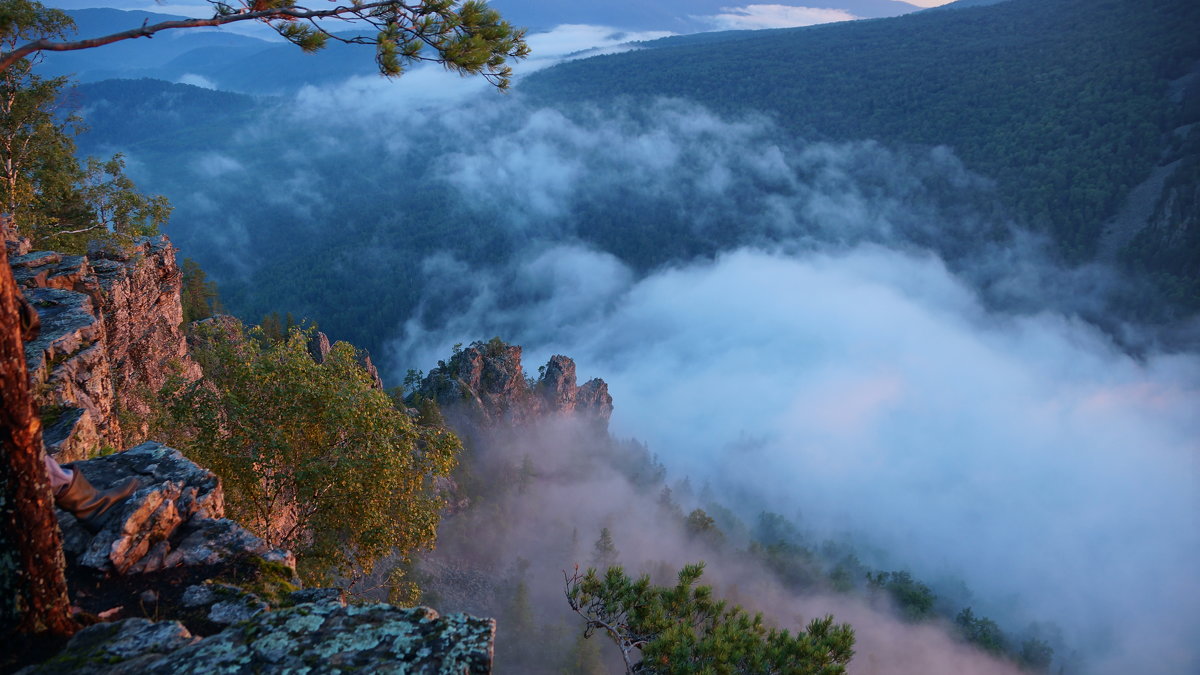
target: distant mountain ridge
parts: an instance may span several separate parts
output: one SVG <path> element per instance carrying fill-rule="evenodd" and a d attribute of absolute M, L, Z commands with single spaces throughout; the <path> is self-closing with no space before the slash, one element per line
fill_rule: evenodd
<path fill-rule="evenodd" d="M 712 25 L 701 17 L 711 16 L 754 4 L 762 5 L 781 4 L 766 2 L 731 2 L 727 0 L 662 0 L 651 3 L 632 0 L 618 0 L 614 2 L 563 2 L 559 0 L 497 0 L 492 3 L 510 22 L 536 30 L 545 30 L 561 24 L 582 23 L 611 26 L 628 30 L 667 30 L 684 33 L 712 29 Z M 826 0 L 818 3 L 782 3 L 789 5 L 841 10 L 860 18 L 876 18 L 896 16 L 916 11 L 921 8 L 902 0 Z"/>
<path fill-rule="evenodd" d="M 1147 178 L 1181 131 L 1198 118 L 1195 110 L 1168 96 L 1168 84 L 1186 75 L 1200 58 L 1200 3 L 1184 0 L 1145 3 L 1137 0 L 1011 0 L 986 6 L 966 6 L 953 11 L 922 11 L 895 18 L 766 31 L 740 31 L 668 38 L 642 44 L 641 50 L 568 62 L 529 76 L 517 88 L 542 102 L 565 105 L 622 99 L 644 102 L 657 97 L 680 97 L 729 114 L 752 110 L 770 113 L 787 131 L 810 138 L 877 140 L 895 144 L 947 145 L 974 170 L 995 179 L 1005 200 L 1023 220 L 1054 235 L 1063 258 L 1077 262 L 1091 259 L 1098 251 L 1104 227 L 1132 188 Z M 1192 307 L 1200 308 L 1200 278 L 1194 264 L 1170 263 L 1179 253 L 1162 243 L 1135 251 L 1130 264 L 1169 278 L 1170 294 Z M 1190 234 L 1174 241 L 1196 241 Z"/>
<path fill-rule="evenodd" d="M 81 82 L 91 82 L 113 78 L 153 77 L 175 81 L 191 71 L 176 64 L 176 60 L 197 53 L 206 53 L 206 61 L 224 62 L 245 59 L 274 45 L 270 42 L 220 29 L 198 28 L 162 32 L 151 38 L 139 38 L 118 42 L 96 49 L 49 53 L 38 67 L 39 72 L 47 76 L 68 75 Z M 66 11 L 76 22 L 76 29 L 71 37 L 88 38 L 107 35 L 137 27 L 145 23 L 157 23 L 188 18 L 178 15 L 101 8 Z"/>
<path fill-rule="evenodd" d="M 319 85 L 377 72 L 355 47 L 331 42 L 318 58 L 281 41 L 269 41 L 218 28 L 166 31 L 150 39 L 135 39 L 112 44 L 101 49 L 47 54 L 38 71 L 50 76 L 69 75 L 82 83 L 108 79 L 151 78 L 177 82 L 188 76 L 221 89 L 250 93 L 279 94 L 310 84 Z M 647 3 L 624 0 L 620 3 L 565 3 L 554 0 L 502 0 L 494 4 L 511 23 L 538 32 L 566 24 L 590 24 L 630 31 L 668 31 L 685 34 L 711 30 L 719 25 L 706 17 L 740 9 L 725 0 L 669 0 L 663 3 Z M 80 38 L 107 35 L 142 25 L 186 18 L 180 15 L 108 8 L 66 9 L 78 26 L 73 36 Z M 836 0 L 837 8 L 859 18 L 893 17 L 917 11 L 918 7 L 902 0 Z"/>

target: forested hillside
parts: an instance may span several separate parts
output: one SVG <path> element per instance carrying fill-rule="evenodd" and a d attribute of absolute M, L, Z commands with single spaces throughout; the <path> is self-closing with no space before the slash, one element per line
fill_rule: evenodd
<path fill-rule="evenodd" d="M 138 182 L 169 196 L 177 208 L 168 233 L 221 284 L 227 307 L 249 321 L 275 310 L 317 320 L 324 329 L 378 353 L 407 319 L 438 322 L 471 300 L 469 286 L 436 278 L 447 260 L 470 271 L 502 265 L 554 242 L 577 242 L 611 254 L 638 272 L 747 244 L 897 243 L 931 251 L 996 301 L 1035 310 L 1058 299 L 1010 296 L 1016 286 L 997 275 L 1026 276 L 1018 285 L 1053 290 L 1069 310 L 1098 323 L 1176 318 L 1200 306 L 1195 221 L 1188 216 L 1194 193 L 1195 140 L 1185 135 L 1199 115 L 1195 78 L 1184 78 L 1200 56 L 1200 4 L 1174 0 L 1145 5 L 1131 0 L 1012 0 L 1000 4 L 798 29 L 695 35 L 648 43 L 639 51 L 564 63 L 525 78 L 511 97 L 464 98 L 411 89 L 385 105 L 369 104 L 363 85 L 312 88 L 294 99 L 254 99 L 165 83 L 109 82 L 80 87 L 78 99 L 92 132 L 79 140 L 85 152 L 127 151 Z M 1095 259 L 1115 213 L 1161 161 L 1170 167 L 1169 194 L 1152 200 L 1115 246 L 1132 278 L 1117 282 L 1036 280 L 1030 269 L 1044 269 L 1039 251 L 1026 249 L 1009 225 L 1052 234 L 1052 257 L 1072 267 Z M 503 304 L 535 291 L 510 283 L 494 289 Z M 242 68 L 248 78 L 273 60 Z M 394 373 L 416 364 L 391 363 Z"/>
<path fill-rule="evenodd" d="M 1197 119 L 1168 95 L 1168 83 L 1189 73 L 1200 56 L 1200 4 L 1186 0 L 1147 3 L 1136 0 L 1014 0 L 996 5 L 952 11 L 928 11 L 892 19 L 773 31 L 662 40 L 645 44 L 644 50 L 566 63 L 531 76 L 521 88 L 545 101 L 607 101 L 616 98 L 686 97 L 722 111 L 767 110 L 790 132 L 814 139 L 875 139 L 892 143 L 949 146 L 972 169 L 995 179 L 1005 200 L 1024 219 L 1053 233 L 1066 259 L 1082 261 L 1095 254 L 1105 220 L 1112 216 L 1129 190 L 1145 179 L 1168 145 L 1167 132 Z"/>

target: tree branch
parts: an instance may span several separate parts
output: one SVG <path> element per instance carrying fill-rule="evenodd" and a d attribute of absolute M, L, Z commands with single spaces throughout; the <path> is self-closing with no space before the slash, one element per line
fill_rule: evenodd
<path fill-rule="evenodd" d="M 28 43 L 0 55 L 0 73 L 21 59 L 32 54 L 45 51 L 70 51 L 97 47 L 120 41 L 142 37 L 150 37 L 159 32 L 172 29 L 219 26 L 230 23 L 251 20 L 269 21 L 274 19 L 293 20 L 310 20 L 322 18 L 338 17 L 344 14 L 357 14 L 374 9 L 392 6 L 407 7 L 392 0 L 381 0 L 354 6 L 340 6 L 323 10 L 313 10 L 302 8 L 278 8 L 255 11 L 244 11 L 232 14 L 217 15 L 209 19 L 191 19 L 167 21 L 152 25 L 147 25 L 101 37 L 67 42 L 56 42 L 45 37 Z"/>
<path fill-rule="evenodd" d="M 59 231 L 51 233 L 50 236 L 59 236 L 83 233 L 94 230 L 104 224 L 102 223 L 98 223 L 93 226 L 76 230 L 63 231 Z"/>

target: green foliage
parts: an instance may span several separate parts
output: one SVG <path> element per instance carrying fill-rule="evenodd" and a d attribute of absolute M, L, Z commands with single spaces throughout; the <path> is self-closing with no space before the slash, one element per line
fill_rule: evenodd
<path fill-rule="evenodd" d="M 810 590 L 820 585 L 825 578 L 818 560 L 812 551 L 804 547 L 784 542 L 764 545 L 756 541 L 751 544 L 750 553 L 758 558 L 769 569 L 790 589 L 794 591 Z M 838 590 L 837 580 L 831 580 L 829 584 Z"/>
<path fill-rule="evenodd" d="M 873 589 L 886 591 L 902 614 L 909 621 L 921 621 L 932 617 L 936 596 L 930 588 L 914 578 L 906 571 L 867 573 L 868 585 Z"/>
<path fill-rule="evenodd" d="M 724 533 L 716 526 L 716 521 L 701 509 L 695 509 L 686 516 L 684 524 L 686 532 L 689 538 L 703 540 L 715 549 L 719 549 L 724 544 Z"/>
<path fill-rule="evenodd" d="M 594 568 L 567 578 L 566 595 L 571 608 L 586 620 L 585 637 L 602 630 L 620 649 L 627 673 L 759 673 L 809 675 L 835 675 L 843 673 L 853 654 L 854 634 L 849 624 L 834 624 L 831 616 L 813 620 L 804 630 L 793 635 L 786 630 L 767 629 L 760 615 L 749 616 L 742 608 L 714 599 L 711 587 L 695 585 L 704 570 L 702 563 L 683 567 L 678 574 L 678 583 L 672 587 L 653 586 L 647 576 L 631 580 L 620 567 L 610 567 L 602 577 Z"/>
<path fill-rule="evenodd" d="M 497 654 L 497 663 L 516 671 L 538 662 L 540 656 L 537 649 L 539 628 L 536 622 L 530 598 L 529 588 L 524 578 L 524 570 L 521 570 L 510 598 L 503 610 L 501 619 L 498 623 Z"/>
<path fill-rule="evenodd" d="M 1028 671 L 1038 673 L 1044 673 L 1048 671 L 1053 660 L 1054 649 L 1046 642 L 1036 637 L 1030 637 L 1022 642 L 1017 659 L 1022 668 Z"/>
<path fill-rule="evenodd" d="M 291 333 L 293 329 L 300 327 L 290 311 L 282 316 L 277 312 L 271 312 L 263 317 L 259 325 L 262 339 L 272 343 L 284 341 Z"/>
<path fill-rule="evenodd" d="M 994 621 L 985 617 L 976 617 L 970 607 L 963 609 L 955 618 L 954 623 L 961 637 L 966 641 L 977 646 L 986 651 L 999 655 L 1005 653 L 1008 648 L 1008 640 L 1004 633 Z M 1036 660 L 1043 656 L 1037 645 L 1031 645 L 1031 657 Z"/>
<path fill-rule="evenodd" d="M 33 73 L 33 62 L 24 58 L 0 72 L 0 207 L 12 215 L 19 231 L 33 239 L 37 247 L 78 253 L 87 251 L 89 242 L 99 240 L 105 247 L 120 248 L 130 245 L 137 236 L 155 234 L 169 216 L 171 208 L 164 197 L 141 195 L 124 172 L 124 159 L 119 153 L 106 160 L 88 158 L 81 166 L 75 158 L 75 138 L 82 130 L 79 118 L 69 112 L 62 99 L 67 78 L 43 78 Z M 64 13 L 24 0 L 0 0 L 0 44 L 7 50 L 36 36 L 61 37 L 74 25 Z"/>
<path fill-rule="evenodd" d="M 374 389 L 351 344 L 337 342 L 321 365 L 308 354 L 309 333 L 294 327 L 280 342 L 262 339 L 260 330 L 244 336 L 240 326 L 217 322 L 196 325 L 194 355 L 206 375 L 199 383 L 172 382 L 163 393 L 169 403 L 158 435 L 222 477 L 225 486 L 228 513 L 274 546 L 289 548 L 298 555 L 301 574 L 308 584 L 360 579 L 391 553 L 406 563 L 411 552 L 434 545 L 442 499 L 434 492 L 433 479 L 451 472 L 459 446 L 456 438 L 446 430 L 418 426 L 404 413 L 396 409 L 384 391 Z"/>
<path fill-rule="evenodd" d="M 206 274 L 199 264 L 189 258 L 185 258 L 181 266 L 182 275 L 181 298 L 183 313 L 184 324 L 207 318 L 222 312 L 222 308 L 216 283 L 208 280 Z"/>
<path fill-rule="evenodd" d="M 398 76 L 412 63 L 420 61 L 436 62 L 464 75 L 481 75 L 502 90 L 509 86 L 512 73 L 508 60 L 525 58 L 530 51 L 524 40 L 525 31 L 512 26 L 482 0 L 426 0 L 410 3 L 394 0 L 359 2 L 335 7 L 302 5 L 292 0 L 208 0 L 221 24 L 237 21 L 256 21 L 265 23 L 287 41 L 310 53 L 321 50 L 331 41 L 349 44 L 375 45 L 375 61 L 384 76 Z M 40 4 L 26 0 L 7 0 L 0 8 L 0 28 L 23 27 L 22 31 L 6 41 L 3 57 L 10 58 L 14 52 L 37 55 L 42 47 L 34 42 L 40 37 L 62 37 L 62 27 L 48 19 L 37 22 L 31 20 L 45 17 Z M 328 23 L 317 23 L 322 18 L 340 20 L 351 32 L 330 32 Z M 67 42 L 67 49 L 85 49 L 103 46 L 86 40 Z M 151 25 L 142 27 L 142 34 L 148 37 L 165 28 Z"/>
<path fill-rule="evenodd" d="M 84 231 L 93 239 L 107 240 L 118 246 L 126 245 L 138 237 L 157 234 L 160 227 L 166 223 L 171 213 L 171 206 L 164 196 L 147 196 L 138 192 L 135 183 L 124 174 L 124 157 L 119 153 L 104 161 L 92 157 L 86 159 L 82 176 L 77 185 L 81 199 L 91 213 L 91 229 Z M 60 232 L 54 235 L 60 237 L 66 236 Z"/>
<path fill-rule="evenodd" d="M 592 561 L 599 568 L 606 569 L 617 564 L 619 557 L 619 552 L 616 548 L 609 528 L 605 527 L 601 531 L 600 535 L 594 545 L 594 551 Z"/>

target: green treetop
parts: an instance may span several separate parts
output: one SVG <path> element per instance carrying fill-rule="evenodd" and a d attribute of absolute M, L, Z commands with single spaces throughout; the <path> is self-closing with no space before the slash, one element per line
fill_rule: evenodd
<path fill-rule="evenodd" d="M 566 595 L 571 608 L 586 620 L 585 637 L 602 630 L 620 649 L 627 673 L 684 674 L 841 675 L 853 655 L 854 633 L 848 624 L 834 624 L 831 616 L 812 620 L 804 631 L 796 633 L 765 627 L 761 615 L 751 616 L 740 607 L 716 600 L 709 586 L 694 586 L 703 572 L 703 563 L 683 566 L 674 587 L 653 586 L 646 575 L 633 581 L 619 566 L 611 567 L 602 575 L 592 568 L 581 574 L 578 570 L 566 579 Z"/>
<path fill-rule="evenodd" d="M 374 387 L 351 344 L 336 342 L 321 364 L 314 361 L 308 349 L 310 334 L 294 326 L 284 340 L 273 341 L 245 335 L 237 321 L 225 320 L 197 324 L 193 353 L 206 376 L 197 383 L 176 382 L 165 394 L 171 405 L 157 434 L 223 478 L 229 515 L 275 546 L 291 549 L 297 554 L 301 576 L 309 583 L 353 582 L 370 574 L 377 563 L 394 554 L 405 563 L 411 552 L 433 547 L 442 503 L 433 482 L 451 471 L 460 445 L 454 435 L 444 429 L 421 426 L 394 405 L 386 393 Z M 410 600 L 412 588 L 394 587 Z"/>
<path fill-rule="evenodd" d="M 127 246 L 136 236 L 154 234 L 168 218 L 171 209 L 165 198 L 143 196 L 124 173 L 124 161 L 120 154 L 105 160 L 90 157 L 81 165 L 76 159 L 74 137 L 83 130 L 78 120 L 62 103 L 66 78 L 43 78 L 34 74 L 31 59 L 20 59 L 0 72 L 0 211 L 10 215 L 20 233 L 33 239 L 38 247 L 68 252 L 84 252 L 89 241 L 101 240 L 114 247 Z M 0 48 L 8 50 L 36 35 L 63 36 L 74 24 L 65 13 L 22 0 L 0 0 Z"/>

